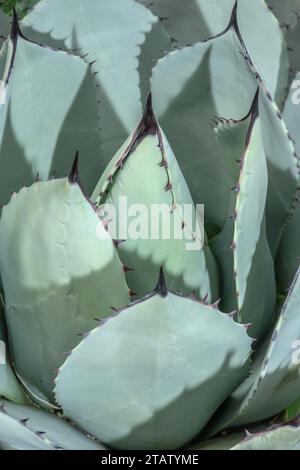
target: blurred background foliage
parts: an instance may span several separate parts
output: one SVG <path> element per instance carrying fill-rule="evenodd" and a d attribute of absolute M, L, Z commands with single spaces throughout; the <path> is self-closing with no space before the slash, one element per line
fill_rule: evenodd
<path fill-rule="evenodd" d="M 19 18 L 22 18 L 26 14 L 28 10 L 34 6 L 38 1 L 39 0 L 0 0 L 0 4 L 1 8 L 7 13 L 11 15 L 13 7 L 15 7 Z"/>

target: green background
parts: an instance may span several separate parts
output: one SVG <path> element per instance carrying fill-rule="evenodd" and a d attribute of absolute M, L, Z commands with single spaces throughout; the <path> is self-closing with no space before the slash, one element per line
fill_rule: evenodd
<path fill-rule="evenodd" d="M 4 1 L 0 1 L 0 5 L 5 12 L 11 14 L 13 6 L 14 7 L 15 6 L 19 17 L 23 17 L 26 13 L 38 0 L 2 0 Z"/>

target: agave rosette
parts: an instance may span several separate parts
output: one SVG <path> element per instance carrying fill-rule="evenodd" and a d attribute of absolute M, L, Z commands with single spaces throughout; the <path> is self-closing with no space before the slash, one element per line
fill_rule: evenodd
<path fill-rule="evenodd" d="M 0 263 L 1 285 L 0 348 L 0 449 L 70 449 L 101 450 L 107 446 L 118 449 L 299 449 L 300 347 L 299 188 L 300 112 L 297 91 L 299 1 L 227 0 L 155 0 L 150 4 L 145 0 L 42 0 L 20 21 L 0 15 L 3 41 L 0 57 L 1 81 L 0 124 Z M 182 233 L 187 234 L 194 249 L 188 251 L 184 237 L 115 237 L 108 228 L 122 216 L 117 202 L 124 197 L 129 206 L 142 205 L 148 212 L 154 204 L 167 207 L 172 228 L 178 223 Z M 204 230 L 200 246 L 193 228 L 197 218 L 197 203 L 205 206 Z M 107 219 L 100 210 L 107 204 L 115 208 L 115 220 Z M 185 218 L 179 208 L 184 205 L 191 207 L 191 221 Z"/>

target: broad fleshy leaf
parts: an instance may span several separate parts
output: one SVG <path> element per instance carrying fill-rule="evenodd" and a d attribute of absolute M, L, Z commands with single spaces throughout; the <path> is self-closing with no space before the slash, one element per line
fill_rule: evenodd
<path fill-rule="evenodd" d="M 39 446 L 47 448 L 67 450 L 101 450 L 105 449 L 103 446 L 85 435 L 78 430 L 70 423 L 54 414 L 47 413 L 34 407 L 28 406 L 17 405 L 5 400 L 0 400 L 0 423 L 7 426 L 3 429 L 1 425 L 0 427 L 3 431 L 0 437 L 0 448 L 19 450 L 37 450 Z"/>
<path fill-rule="evenodd" d="M 281 104 L 282 100 L 285 95 L 285 91 L 288 81 L 288 73 L 289 65 L 287 49 L 282 32 L 277 21 L 268 8 L 264 0 L 237 0 L 237 32 L 241 44 L 245 50 L 251 61 L 251 65 L 258 73 L 275 102 Z M 253 18 L 255 18 L 255 29 L 253 26 Z"/>
<path fill-rule="evenodd" d="M 223 230 L 220 235 L 211 241 L 211 247 L 219 262 L 222 274 L 223 283 L 222 308 L 227 312 L 237 309 L 239 313 L 239 319 L 245 323 L 251 323 L 251 335 L 258 339 L 262 339 L 272 324 L 275 310 L 276 291 L 273 261 L 270 252 L 266 235 L 264 215 L 268 183 L 267 167 L 262 138 L 261 119 L 258 113 L 258 90 L 252 104 L 248 118 L 244 120 L 248 127 L 243 143 L 243 149 L 236 162 L 237 155 L 224 154 L 228 165 L 228 170 L 232 177 L 231 200 L 227 221 Z M 238 128 L 244 125 L 243 121 L 229 125 Z M 239 176 L 237 171 L 238 166 Z"/>
<path fill-rule="evenodd" d="M 110 204 L 115 208 L 116 216 L 105 215 L 117 226 L 116 238 L 125 239 L 119 246 L 119 253 L 124 264 L 131 269 L 126 274 L 128 284 L 132 291 L 141 295 L 151 292 L 155 287 L 160 267 L 164 266 L 168 285 L 171 290 L 191 294 L 194 290 L 197 297 L 203 298 L 207 297 L 210 302 L 218 299 L 218 282 L 217 267 L 212 254 L 206 244 L 204 230 L 200 220 L 196 219 L 196 211 L 186 183 L 173 153 L 153 113 L 150 94 L 143 117 L 137 128 L 129 137 L 108 166 L 100 179 L 92 197 L 97 204 Z M 121 228 L 121 221 L 125 213 L 128 221 L 128 229 L 124 234 L 119 232 Z M 159 209 L 158 218 L 155 216 L 154 209 Z M 139 213 L 139 208 L 144 210 Z"/>
<path fill-rule="evenodd" d="M 198 444 L 194 444 L 189 450 L 199 450 L 203 451 L 208 450 L 208 451 L 215 450 L 230 450 L 234 446 L 241 442 L 246 436 L 245 432 L 242 431 L 240 432 L 225 434 L 222 436 L 207 440 L 200 441 Z"/>
<path fill-rule="evenodd" d="M 56 450 L 52 443 L 42 434 L 38 434 L 37 431 L 28 426 L 24 422 L 24 424 L 14 417 L 9 415 L 3 408 L 0 408 L 0 450 Z"/>
<path fill-rule="evenodd" d="M 219 34 L 226 29 L 233 11 L 237 8 L 237 14 L 235 24 L 235 29 L 242 47 L 247 50 L 255 67 L 263 79 L 271 95 L 280 101 L 283 97 L 288 78 L 288 53 L 280 27 L 263 0 L 184 0 L 156 0 L 152 1 L 146 0 L 138 0 L 143 4 L 147 5 L 155 15 L 159 17 L 165 29 L 176 45 L 180 47 L 200 41 Z M 255 28 L 253 28 L 253 18 L 255 18 Z"/>
<path fill-rule="evenodd" d="M 5 39 L 6 39 L 10 32 L 11 26 L 11 20 L 9 16 L 0 8 L 0 47 L 1 47 Z"/>
<path fill-rule="evenodd" d="M 6 64 L 2 79 L 5 86 L 3 100 L 0 110 L 1 139 L 0 154 L 0 200 L 2 204 L 8 202 L 11 190 L 17 190 L 23 182 L 29 185 L 35 180 L 37 175 L 42 179 L 48 179 L 54 171 L 59 178 L 68 174 L 76 150 L 82 151 L 82 181 L 86 190 L 90 191 L 96 182 L 95 175 L 99 170 L 100 163 L 99 152 L 100 140 L 97 116 L 96 89 L 89 66 L 80 58 L 64 52 L 41 46 L 26 39 L 19 30 L 16 16 L 14 18 L 11 34 L 5 49 L 6 53 Z"/>
<path fill-rule="evenodd" d="M 224 30 L 228 24 L 236 0 L 184 0 L 156 0 L 152 1 L 146 0 L 136 0 L 149 8 L 154 15 L 158 16 L 165 29 L 177 47 L 185 46 L 200 41 L 217 34 Z"/>
<path fill-rule="evenodd" d="M 283 293 L 289 288 L 299 265 L 300 248 L 299 244 L 300 230 L 300 205 L 295 203 L 289 222 L 285 225 L 278 253 L 277 262 L 277 272 L 280 283 L 279 287 Z M 300 102 L 299 97 L 300 73 L 298 73 L 296 77 L 295 87 L 291 86 L 289 94 L 284 107 L 283 116 L 288 128 L 290 137 L 293 141 L 298 156 L 300 153 L 300 140 L 299 136 L 300 116 Z M 298 174 L 299 172 L 300 165 L 298 162 Z"/>
<path fill-rule="evenodd" d="M 271 10 L 278 20 L 284 36 L 287 42 L 289 57 L 291 67 L 290 71 L 293 78 L 295 71 L 300 70 L 300 54 L 298 44 L 299 46 L 300 30 L 300 0 L 265 0 Z"/>
<path fill-rule="evenodd" d="M 90 202 L 83 193 L 77 178 L 77 168 L 75 163 L 69 178 L 36 183 L 29 188 L 23 187 L 18 194 L 14 194 L 9 204 L 3 208 L 0 224 L 0 267 L 5 297 L 6 317 L 16 371 L 31 390 L 43 400 L 51 402 L 54 373 L 66 358 L 63 354 L 71 350 L 80 340 L 79 334 L 91 329 L 95 324 L 95 317 L 104 317 L 109 315 L 111 305 L 117 308 L 127 305 L 129 301 L 129 295 L 122 266 L 113 243 Z"/>
<path fill-rule="evenodd" d="M 268 93 L 261 90 L 259 97 L 259 111 L 260 115 L 264 148 L 268 167 L 269 185 L 267 198 L 266 213 L 267 234 L 270 247 L 273 257 L 276 255 L 285 226 L 292 212 L 296 197 L 299 184 L 299 168 L 298 158 L 293 141 L 289 133 L 284 119 L 277 106 Z"/>
<path fill-rule="evenodd" d="M 162 58 L 173 49 L 173 42 L 166 33 L 160 21 L 157 22 L 153 23 L 150 31 L 146 33 L 144 42 L 140 47 L 140 53 L 138 57 L 139 62 L 138 67 L 140 85 L 140 90 L 142 103 L 146 103 L 150 91 L 150 78 L 152 74 L 152 70 L 158 60 Z"/>
<path fill-rule="evenodd" d="M 66 415 L 101 441 L 114 447 L 126 449 L 172 449 L 180 447 L 196 436 L 231 390 L 247 373 L 251 341 L 244 326 L 236 323 L 227 315 L 219 312 L 215 307 L 173 294 L 168 293 L 162 275 L 156 292 L 133 304 L 90 333 L 70 355 L 60 370 L 57 378 L 55 391 L 57 400 L 61 405 Z"/>
<path fill-rule="evenodd" d="M 23 404 L 28 402 L 19 384 L 12 368 L 9 355 L 8 346 L 7 335 L 5 329 L 5 323 L 2 298 L 0 298 L 0 396 L 4 397 L 14 402 Z"/>
<path fill-rule="evenodd" d="M 294 425 L 284 426 L 275 427 L 275 429 L 263 432 L 258 433 L 248 437 L 240 443 L 234 446 L 231 450 L 239 451 L 243 450 L 247 451 L 252 450 L 300 450 L 300 428 L 299 421 L 297 424 L 296 421 Z"/>
<path fill-rule="evenodd" d="M 98 98 L 101 102 L 99 108 L 102 146 L 101 153 L 106 165 L 111 157 L 137 123 L 141 112 L 141 95 L 139 85 L 138 58 L 140 51 L 140 45 L 145 41 L 145 33 L 149 32 L 152 26 L 157 20 L 148 9 L 133 0 L 111 0 L 107 1 L 89 0 L 41 0 L 23 21 L 24 27 L 29 28 L 31 36 L 38 40 L 46 35 L 51 36 L 55 43 L 67 50 L 77 49 L 86 62 L 90 63 L 98 85 Z"/>
<path fill-rule="evenodd" d="M 239 0 L 235 4 L 229 24 L 223 32 L 207 41 L 169 54 L 163 60 L 159 61 L 153 72 L 152 83 L 155 111 L 176 153 L 183 158 L 179 160 L 195 201 L 200 201 L 205 204 L 209 229 L 215 225 L 215 234 L 223 229 L 230 201 L 227 190 L 229 179 L 220 151 L 216 146 L 212 135 L 209 131 L 209 123 L 215 115 L 238 120 L 245 116 L 250 105 L 258 82 L 271 99 L 282 94 L 287 82 L 287 60 L 285 56 L 284 42 L 276 21 L 262 0 L 256 0 L 250 3 L 243 0 Z M 257 35 L 249 21 L 250 9 L 260 13 L 267 25 L 270 35 L 274 35 L 275 53 L 270 53 L 269 46 L 271 42 L 265 41 L 263 47 L 255 48 L 256 41 L 265 31 L 265 26 Z M 268 54 L 268 68 L 263 65 Z M 244 36 L 240 24 L 246 29 Z M 270 58 L 275 60 L 269 68 Z M 200 150 L 195 156 L 195 148 Z M 224 76 L 227 80 L 219 80 Z M 282 60 L 285 64 L 281 69 Z"/>
<path fill-rule="evenodd" d="M 298 417 L 300 417 L 300 399 L 299 399 L 296 401 L 285 410 L 284 417 L 285 421 L 289 421 Z"/>
<path fill-rule="evenodd" d="M 299 346 L 300 338 L 300 320 L 299 313 L 300 289 L 300 269 L 296 275 L 288 296 L 283 306 L 275 328 L 271 336 L 267 338 L 259 353 L 255 357 L 252 368 L 252 374 L 234 393 L 218 413 L 210 429 L 212 433 L 225 427 L 239 426 L 267 419 L 281 412 L 297 399 L 299 398 L 300 378 Z"/>

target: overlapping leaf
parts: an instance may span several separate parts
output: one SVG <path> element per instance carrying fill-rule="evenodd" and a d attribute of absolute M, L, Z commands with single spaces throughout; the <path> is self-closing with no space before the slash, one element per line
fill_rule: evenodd
<path fill-rule="evenodd" d="M 99 107 L 102 145 L 102 156 L 108 161 L 137 123 L 141 112 L 138 65 L 139 47 L 145 41 L 145 33 L 149 32 L 152 26 L 157 20 L 145 7 L 132 0 L 112 0 L 108 1 L 88 0 L 41 0 L 23 21 L 25 27 L 30 29 L 30 33 L 35 39 L 49 41 L 48 36 L 52 37 L 52 43 L 68 50 L 77 49 L 87 62 L 92 63 L 92 67 L 98 86 L 99 98 L 101 102 Z"/>
<path fill-rule="evenodd" d="M 300 293 L 300 279 L 298 271 L 281 312 L 272 336 L 268 338 L 255 359 L 251 376 L 237 389 L 217 415 L 211 429 L 215 430 L 225 427 L 243 425 L 267 419 L 281 412 L 299 397 L 300 377 L 299 349 L 300 333 L 299 301 Z"/>
<path fill-rule="evenodd" d="M 173 153 L 153 113 L 150 95 L 144 115 L 138 127 L 130 136 L 114 157 L 103 174 L 93 194 L 93 200 L 99 204 L 110 204 L 115 208 L 116 214 L 113 220 L 117 227 L 117 238 L 126 239 L 119 246 L 119 252 L 124 264 L 131 269 L 127 274 L 127 283 L 133 291 L 141 295 L 151 292 L 155 287 L 160 266 L 164 266 L 167 279 L 170 289 L 190 294 L 194 291 L 201 298 L 208 296 L 209 301 L 218 299 L 218 282 L 217 267 L 212 254 L 206 244 L 204 230 L 196 216 L 195 208 L 186 183 Z M 125 234 L 119 232 L 125 212 L 128 223 Z M 157 219 L 154 214 L 156 208 L 160 211 Z M 121 200 L 125 200 L 126 207 L 124 208 Z M 137 210 L 142 205 L 143 213 Z M 134 223 L 135 230 L 130 230 Z M 105 217 L 111 218 L 110 214 Z"/>
<path fill-rule="evenodd" d="M 0 7 L 0 47 L 2 46 L 3 42 L 7 37 L 9 35 L 10 29 L 10 24 L 11 22 L 9 17 Z"/>
<path fill-rule="evenodd" d="M 252 435 L 248 437 L 240 443 L 234 446 L 231 450 L 243 451 L 256 450 L 295 450 L 300 450 L 300 428 L 299 423 L 295 423 L 287 426 L 276 427 L 272 430 L 267 431 Z"/>
<path fill-rule="evenodd" d="M 238 129 L 233 135 L 243 135 L 246 125 L 247 133 L 239 144 L 242 150 L 240 155 L 225 153 L 228 169 L 232 179 L 231 198 L 226 225 L 220 235 L 211 241 L 211 246 L 219 261 L 223 280 L 222 307 L 225 311 L 229 312 L 235 309 L 239 310 L 239 319 L 247 323 L 251 323 L 251 334 L 256 338 L 261 339 L 271 326 L 274 314 L 276 293 L 274 267 L 266 235 L 264 215 L 268 182 L 267 166 L 262 138 L 261 119 L 258 113 L 258 90 L 252 104 L 248 117 L 243 121 L 228 125 L 220 123 L 222 133 L 226 127 Z"/>
<path fill-rule="evenodd" d="M 251 343 L 244 326 L 236 323 L 226 314 L 222 314 L 214 307 L 167 292 L 165 285 L 161 278 L 157 292 L 133 304 L 90 333 L 71 354 L 59 372 L 56 382 L 56 396 L 66 415 L 102 441 L 118 448 L 149 449 L 175 449 L 185 444 L 200 431 L 235 384 L 240 382 L 247 373 L 247 366 Z"/>
<path fill-rule="evenodd" d="M 80 340 L 79 334 L 91 329 L 95 323 L 95 317 L 104 317 L 110 314 L 110 306 L 118 308 L 128 304 L 129 296 L 122 267 L 113 243 L 90 203 L 83 194 L 77 180 L 60 179 L 47 182 L 39 182 L 28 188 L 23 188 L 18 194 L 14 194 L 8 206 L 4 207 L 0 224 L 1 241 L 0 246 L 0 265 L 5 298 L 7 324 L 11 340 L 13 358 L 17 373 L 31 391 L 45 401 L 51 401 L 52 382 L 56 370 L 64 360 L 63 354 L 75 346 Z"/>
<path fill-rule="evenodd" d="M 7 57 L 2 82 L 5 88 L 1 90 L 2 102 L 0 110 L 1 134 L 0 161 L 0 199 L 2 204 L 7 202 L 11 191 L 19 188 L 22 181 L 31 184 L 38 174 L 41 179 L 47 179 L 54 171 L 59 177 L 67 174 L 76 150 L 82 151 L 82 182 L 89 192 L 95 183 L 95 172 L 99 170 L 100 163 L 99 152 L 99 134 L 97 118 L 96 91 L 89 67 L 78 57 L 38 45 L 24 38 L 20 31 L 15 16 L 10 38 L 2 51 L 2 56 Z"/>
<path fill-rule="evenodd" d="M 163 59 L 159 61 L 153 72 L 152 85 L 154 108 L 161 124 L 178 158 L 179 163 L 186 178 L 193 198 L 196 203 L 204 203 L 208 229 L 217 232 L 224 227 L 227 216 L 230 199 L 229 189 L 232 184 L 221 149 L 217 144 L 210 126 L 211 121 L 215 115 L 227 118 L 240 119 L 248 113 L 256 88 L 256 84 L 242 55 L 240 46 L 234 31 L 230 30 L 225 34 L 213 40 L 176 51 L 172 52 Z M 232 149 L 233 153 L 240 152 L 240 148 L 236 149 L 236 143 Z M 219 79 L 226 75 L 226 80 Z"/>
<path fill-rule="evenodd" d="M 0 396 L 5 397 L 10 400 L 17 403 L 26 403 L 27 400 L 17 380 L 12 368 L 9 355 L 7 335 L 5 329 L 5 324 L 2 298 L 0 301 Z"/>
<path fill-rule="evenodd" d="M 188 44 L 197 42 L 214 35 L 225 29 L 229 22 L 232 10 L 234 6 L 235 0 L 185 0 L 183 3 L 182 0 L 156 0 L 152 1 L 146 0 L 137 0 L 141 3 L 150 8 L 153 14 L 159 17 L 166 31 L 173 40 L 176 46 L 185 46 Z"/>
<path fill-rule="evenodd" d="M 299 204 L 296 200 L 293 213 L 288 224 L 287 224 L 283 233 L 277 259 L 277 266 L 278 278 L 280 282 L 280 290 L 284 293 L 286 289 L 290 287 L 294 276 L 299 266 L 300 252 L 299 242 L 300 232 L 300 208 Z M 300 152 L 300 141 L 299 137 L 300 115 L 299 88 L 296 81 L 300 79 L 300 74 L 297 74 L 294 88 L 292 85 L 284 107 L 283 116 L 289 130 L 289 134 L 293 140 L 293 142 L 298 155 Z M 299 170 L 299 163 L 298 165 L 298 172 Z"/>
<path fill-rule="evenodd" d="M 209 131 L 209 122 L 215 115 L 227 118 L 239 119 L 246 115 L 251 103 L 257 81 L 266 89 L 269 97 L 275 99 L 283 94 L 286 86 L 288 65 L 284 41 L 276 21 L 262 0 L 256 0 L 250 3 L 242 0 L 235 3 L 228 27 L 220 34 L 205 42 L 171 53 L 158 63 L 153 72 L 152 83 L 154 98 L 154 105 L 161 123 L 176 153 L 183 158 L 179 160 L 195 201 L 201 201 L 206 205 L 207 225 L 214 234 L 224 227 L 227 212 L 230 202 L 228 191 L 229 178 L 220 151 L 216 146 L 212 135 Z M 274 40 L 274 51 L 270 53 L 271 42 L 264 42 L 262 47 L 256 47 L 257 42 L 266 29 Z M 264 19 L 263 26 L 255 32 L 249 21 L 255 12 L 257 18 Z M 231 151 L 237 152 L 234 146 Z M 268 62 L 264 61 L 268 55 Z"/>
<path fill-rule="evenodd" d="M 299 0 L 266 0 L 271 10 L 277 18 L 279 22 L 284 35 L 288 45 L 289 59 L 291 67 L 290 71 L 292 76 L 294 75 L 295 71 L 300 70 L 300 57 L 298 43 L 299 45 L 300 31 L 300 25 L 299 21 L 300 15 L 300 4 Z"/>
<path fill-rule="evenodd" d="M 105 448 L 80 432 L 69 423 L 53 414 L 44 412 L 33 407 L 17 405 L 5 400 L 0 400 L 0 449 L 6 450 L 101 450 Z"/>

